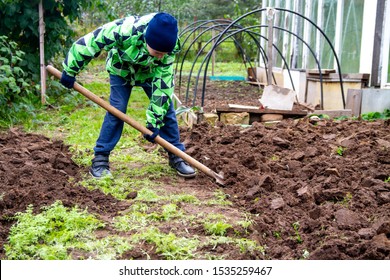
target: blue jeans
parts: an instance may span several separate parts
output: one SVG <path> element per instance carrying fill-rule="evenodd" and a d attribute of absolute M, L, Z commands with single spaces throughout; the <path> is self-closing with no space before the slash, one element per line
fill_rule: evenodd
<path fill-rule="evenodd" d="M 119 141 L 122 134 L 124 122 L 107 111 L 102 125 L 99 137 L 96 142 L 96 146 L 94 148 L 95 155 L 109 155 Z M 128 104 L 133 86 L 131 86 L 129 82 L 118 76 L 110 75 L 110 96 L 109 100 L 110 104 L 122 112 L 126 113 Z M 165 125 L 161 127 L 159 135 L 161 137 L 182 151 L 186 150 L 184 146 L 180 141 L 180 135 L 173 102 L 171 102 L 169 109 L 163 121 Z M 151 85 L 147 83 L 137 84 L 135 86 L 141 86 L 144 90 L 150 100 L 152 93 Z"/>

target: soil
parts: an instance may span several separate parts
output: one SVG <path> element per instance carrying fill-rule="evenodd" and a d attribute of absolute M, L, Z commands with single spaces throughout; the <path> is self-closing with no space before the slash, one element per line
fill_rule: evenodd
<path fill-rule="evenodd" d="M 206 123 L 197 124 L 191 129 L 181 126 L 181 135 L 187 147 L 187 153 L 214 171 L 223 174 L 225 181 L 224 186 L 217 185 L 215 180 L 200 172 L 195 179 L 176 181 L 174 188 L 190 188 L 201 196 L 220 188 L 226 193 L 234 208 L 251 213 L 254 222 L 249 231 L 249 238 L 256 240 L 266 248 L 264 255 L 242 254 L 235 252 L 228 245 L 220 251 L 228 250 L 230 259 L 337 259 L 369 259 L 390 260 L 390 147 L 389 120 L 368 121 L 350 120 L 339 121 L 325 120 L 313 121 L 306 117 L 299 119 L 287 119 L 275 124 L 254 123 L 246 128 L 218 123 L 214 128 Z M 78 205 L 97 215 L 110 219 L 131 204 L 131 199 L 120 201 L 99 191 L 89 191 L 76 183 L 87 170 L 76 165 L 71 159 L 69 148 L 60 141 L 51 139 L 41 135 L 26 133 L 19 129 L 12 129 L 0 133 L 0 248 L 0 257 L 4 258 L 3 246 L 14 221 L 10 219 L 16 212 L 24 211 L 29 204 L 33 204 L 35 211 L 60 199 L 65 206 Z M 209 88 L 205 108 L 210 111 L 219 104 L 231 103 L 253 105 L 257 100 L 258 91 L 242 83 L 234 83 L 227 87 L 217 85 Z M 126 253 L 122 258 L 143 258 L 141 251 L 147 251 L 152 259 L 163 259 L 157 254 L 151 254 L 153 248 L 149 247 Z M 237 97 L 237 90 L 241 85 L 248 95 Z M 173 188 L 166 179 L 161 179 L 167 190 Z"/>

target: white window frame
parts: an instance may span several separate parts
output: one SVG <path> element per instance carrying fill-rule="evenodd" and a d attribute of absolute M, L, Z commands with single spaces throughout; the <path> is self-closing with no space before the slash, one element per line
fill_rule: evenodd
<path fill-rule="evenodd" d="M 381 88 L 390 88 L 390 80 L 387 80 L 388 76 L 389 64 L 389 59 L 390 37 L 390 5 L 389 1 L 386 1 L 385 13 L 384 16 L 383 37 L 382 45 L 381 50 L 382 51 L 381 56 Z"/>

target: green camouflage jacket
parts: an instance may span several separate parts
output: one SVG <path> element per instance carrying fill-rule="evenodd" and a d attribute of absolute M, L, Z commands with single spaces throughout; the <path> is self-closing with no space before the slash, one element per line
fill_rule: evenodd
<path fill-rule="evenodd" d="M 179 39 L 173 52 L 166 55 L 160 60 L 149 55 L 144 37 L 144 33 L 148 24 L 155 14 L 150 14 L 142 17 L 131 16 L 108 23 L 79 39 L 71 47 L 63 63 L 64 70 L 71 76 L 76 76 L 93 58 L 98 56 L 103 49 L 108 51 L 106 66 L 107 71 L 111 74 L 120 76 L 127 80 L 133 85 L 146 82 L 151 84 L 153 93 L 146 114 L 146 121 L 154 127 L 160 128 L 163 124 L 163 119 L 170 105 L 174 87 L 174 74 L 173 63 L 175 58 L 175 54 L 180 51 L 181 47 Z"/>

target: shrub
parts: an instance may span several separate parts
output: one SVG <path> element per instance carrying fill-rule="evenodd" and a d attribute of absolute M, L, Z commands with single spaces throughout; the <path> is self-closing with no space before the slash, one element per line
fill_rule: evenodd
<path fill-rule="evenodd" d="M 33 105 L 38 103 L 37 94 L 39 86 L 34 84 L 29 76 L 20 66 L 20 65 L 24 58 L 24 52 L 20 50 L 16 42 L 11 41 L 5 36 L 0 36 L 0 121 L 0 126 L 4 126 L 11 125 L 16 122 L 18 118 L 27 117 L 32 114 L 35 106 Z"/>

